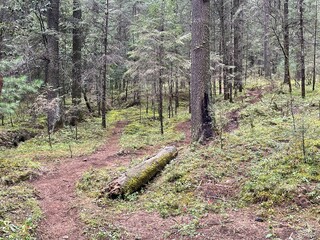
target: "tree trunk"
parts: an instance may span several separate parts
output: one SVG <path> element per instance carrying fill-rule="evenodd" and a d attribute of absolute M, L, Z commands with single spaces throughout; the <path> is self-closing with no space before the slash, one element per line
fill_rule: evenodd
<path fill-rule="evenodd" d="M 164 76 L 163 72 L 164 68 L 163 65 L 164 51 L 164 47 L 163 43 L 164 39 L 163 35 L 160 36 L 159 56 L 159 68 L 160 66 L 159 75 L 159 109 L 158 109 L 160 124 L 160 131 L 162 135 L 164 134 L 163 123 L 163 80 Z M 161 7 L 162 11 L 161 15 L 160 32 L 164 32 L 164 10 L 165 12 L 164 5 L 164 0 L 162 0 L 162 5 Z"/>
<path fill-rule="evenodd" d="M 210 36 L 209 24 L 210 16 L 210 2 L 201 0 L 192 0 L 192 31 L 191 74 L 191 123 L 192 141 L 201 141 L 213 136 L 212 127 L 212 120 L 209 113 L 209 103 L 208 82 L 210 79 L 210 46 L 209 48 Z"/>
<path fill-rule="evenodd" d="M 264 34 L 263 38 L 264 46 L 264 74 L 265 78 L 270 79 L 271 79 L 271 72 L 270 57 L 270 53 L 269 34 L 269 23 L 270 25 L 269 18 L 270 11 L 269 8 L 269 0 L 264 0 L 263 6 L 264 10 Z"/>
<path fill-rule="evenodd" d="M 48 8 L 48 28 L 50 31 L 47 38 L 48 39 L 47 52 L 47 62 L 46 77 L 46 81 L 50 86 L 48 93 L 48 101 L 52 103 L 50 108 L 48 112 L 48 131 L 52 132 L 57 124 L 61 119 L 61 110 L 60 101 L 58 100 L 59 94 L 59 39 L 58 34 L 59 30 L 60 0 L 50 0 L 50 4 Z"/>
<path fill-rule="evenodd" d="M 284 38 L 284 42 L 283 47 L 284 45 L 285 64 L 284 83 L 289 85 L 289 92 L 292 92 L 291 81 L 290 77 L 289 54 L 289 29 L 288 16 L 289 12 L 288 1 L 290 0 L 285 0 L 284 3 L 284 21 L 283 26 Z"/>
<path fill-rule="evenodd" d="M 0 74 L 0 96 L 1 96 L 3 85 L 3 78 Z"/>
<path fill-rule="evenodd" d="M 301 94 L 302 98 L 305 98 L 305 52 L 304 47 L 305 49 L 304 42 L 304 20 L 303 22 L 304 7 L 303 9 L 304 0 L 299 0 L 299 17 L 300 15 L 299 21 L 300 39 L 300 52 L 301 50 L 300 59 L 301 57 L 300 64 L 301 68 L 300 72 L 301 76 Z"/>
<path fill-rule="evenodd" d="M 242 73 L 243 69 L 242 62 L 242 43 L 241 45 L 242 39 L 242 26 L 241 28 L 242 20 L 242 12 L 240 12 L 240 5 L 241 1 L 239 0 L 234 0 L 234 13 L 233 11 L 234 17 L 234 64 L 235 68 L 234 72 L 236 89 L 238 89 L 241 93 L 242 91 L 242 87 L 243 83 L 242 82 Z"/>
<path fill-rule="evenodd" d="M 313 75 L 312 88 L 313 92 L 315 90 L 316 78 L 316 59 L 317 53 L 316 55 L 317 47 L 317 36 L 318 20 L 318 0 L 316 0 L 316 5 L 315 9 L 316 13 L 315 16 L 314 33 L 314 45 L 313 62 Z"/>
<path fill-rule="evenodd" d="M 104 40 L 104 58 L 103 73 L 102 92 L 102 102 L 101 106 L 102 122 L 102 127 L 105 128 L 106 128 L 106 97 L 107 77 L 107 59 L 108 41 L 108 37 L 109 13 L 109 0 L 106 0 L 105 19 L 105 30 L 104 35 L 105 33 Z"/>
<path fill-rule="evenodd" d="M 154 156 L 145 160 L 141 163 L 134 167 L 128 170 L 128 171 L 112 181 L 107 185 L 106 189 L 102 192 L 102 196 L 106 195 L 110 198 L 114 198 L 121 197 L 131 194 L 137 191 L 145 185 L 161 171 L 171 160 L 175 158 L 178 154 L 177 148 L 172 146 L 168 146 L 170 147 L 166 147 Z"/>
<path fill-rule="evenodd" d="M 73 64 L 72 69 L 72 91 L 71 93 L 72 97 L 72 101 L 74 105 L 78 105 L 81 101 L 81 70 L 82 72 L 81 57 L 82 46 L 81 35 L 81 29 L 80 24 L 82 16 L 80 0 L 73 0 L 73 25 L 74 23 L 73 30 L 73 47 L 72 60 Z"/>

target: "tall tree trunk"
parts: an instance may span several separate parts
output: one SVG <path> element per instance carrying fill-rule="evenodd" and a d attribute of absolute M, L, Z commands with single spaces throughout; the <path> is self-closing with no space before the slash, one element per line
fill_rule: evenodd
<path fill-rule="evenodd" d="M 79 0 L 73 0 L 73 25 L 74 23 L 73 30 L 73 49 L 72 60 L 73 64 L 72 69 L 72 91 L 71 93 L 72 97 L 72 101 L 74 105 L 78 105 L 81 101 L 81 75 L 82 67 L 81 62 L 82 48 L 81 33 L 82 31 L 80 25 L 81 20 L 82 16 L 81 5 Z"/>
<path fill-rule="evenodd" d="M 283 21 L 284 42 L 283 47 L 284 45 L 285 64 L 284 83 L 289 85 L 289 92 L 292 92 L 291 81 L 290 77 L 289 54 L 289 27 L 288 18 L 289 10 L 288 1 L 290 0 L 285 0 L 284 3 L 284 23 Z"/>
<path fill-rule="evenodd" d="M 194 141 L 205 140 L 213 135 L 212 126 L 212 120 L 209 113 L 209 103 L 208 82 L 210 79 L 210 31 L 209 27 L 210 19 L 210 1 L 196 0 L 192 0 L 192 47 L 191 58 L 192 62 L 191 69 L 191 122 L 192 140 Z"/>
<path fill-rule="evenodd" d="M 242 25 L 241 27 L 242 21 L 242 13 L 240 8 L 240 4 L 242 4 L 242 1 L 238 0 L 234 0 L 233 12 L 234 16 L 234 64 L 235 68 L 234 72 L 235 78 L 235 86 L 241 93 L 242 91 L 242 84 L 243 86 L 242 79 L 243 66 L 242 63 L 242 43 L 241 45 L 242 39 Z"/>
<path fill-rule="evenodd" d="M 47 49 L 47 58 L 46 81 L 50 86 L 48 93 L 48 101 L 52 103 L 50 108 L 48 112 L 47 120 L 48 124 L 48 131 L 51 132 L 53 131 L 56 125 L 61 119 L 61 110 L 60 101 L 58 100 L 59 94 L 59 42 L 58 31 L 59 33 L 60 0 L 50 0 L 50 4 L 48 8 L 48 19 L 47 17 L 48 24 L 48 28 L 50 32 L 47 37 L 48 42 Z"/>
<path fill-rule="evenodd" d="M 162 0 L 161 13 L 161 17 L 160 30 L 161 34 L 160 38 L 159 55 L 159 68 L 160 66 L 159 75 L 159 105 L 158 109 L 160 124 L 160 131 L 162 135 L 164 133 L 163 124 L 163 80 L 164 75 L 163 72 L 164 69 L 163 64 L 164 52 L 163 37 L 162 32 L 164 32 L 164 13 L 165 9 L 164 0 Z"/>
<path fill-rule="evenodd" d="M 315 18 L 314 35 L 314 45 L 313 62 L 313 75 L 312 88 L 313 92 L 315 90 L 316 78 L 316 59 L 317 53 L 316 55 L 317 47 L 317 36 L 318 20 L 318 0 L 316 0 L 316 11 Z"/>
<path fill-rule="evenodd" d="M 264 46 L 264 74 L 265 78 L 270 79 L 271 79 L 271 71 L 270 56 L 270 52 L 269 33 L 269 23 L 270 25 L 269 16 L 270 12 L 269 5 L 269 0 L 264 0 L 263 6 L 264 12 L 264 34 L 263 38 Z"/>
<path fill-rule="evenodd" d="M 106 97 L 107 77 L 107 62 L 108 42 L 108 36 L 109 16 L 109 0 L 106 0 L 105 13 L 105 30 L 104 35 L 105 33 L 104 40 L 104 58 L 103 73 L 102 92 L 102 102 L 101 106 L 102 122 L 102 127 L 105 128 L 106 128 Z"/>
<path fill-rule="evenodd" d="M 299 0 L 299 19 L 300 45 L 300 49 L 301 53 L 300 55 L 301 61 L 300 59 L 301 75 L 301 94 L 302 98 L 305 98 L 305 57 L 304 34 L 304 21 L 303 17 L 304 11 L 303 3 L 304 5 L 304 0 Z"/>

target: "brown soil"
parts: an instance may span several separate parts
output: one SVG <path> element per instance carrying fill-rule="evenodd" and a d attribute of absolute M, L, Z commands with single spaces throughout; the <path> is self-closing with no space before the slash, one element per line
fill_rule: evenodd
<path fill-rule="evenodd" d="M 74 158 L 63 159 L 57 164 L 53 164 L 47 167 L 48 171 L 32 183 L 36 190 L 40 206 L 44 214 L 44 218 L 39 226 L 37 234 L 37 239 L 49 240 L 54 239 L 65 239 L 78 240 L 85 239 L 82 232 L 83 226 L 79 219 L 79 210 L 77 206 L 79 203 L 76 191 L 76 184 L 84 172 L 91 168 L 111 167 L 128 166 L 133 157 L 134 158 L 155 152 L 156 147 L 149 147 L 130 153 L 123 154 L 119 146 L 119 139 L 123 129 L 127 122 L 118 122 L 111 135 L 103 146 L 90 156 L 85 156 Z M 177 147 L 190 143 L 190 121 L 182 123 L 177 126 L 177 130 L 185 132 L 185 139 L 175 144 Z"/>
<path fill-rule="evenodd" d="M 116 126 L 106 144 L 91 155 L 70 159 L 63 159 L 57 164 L 53 164 L 48 167 L 49 171 L 32 183 L 38 192 L 40 205 L 44 213 L 44 218 L 39 227 L 36 239 L 67 239 L 76 240 L 87 239 L 83 233 L 84 226 L 79 219 L 79 213 L 84 207 L 95 208 L 97 215 L 101 214 L 98 207 L 91 202 L 85 203 L 79 199 L 76 193 L 76 184 L 84 172 L 91 168 L 128 166 L 131 159 L 158 151 L 159 146 L 145 148 L 134 152 L 124 153 L 119 149 L 119 139 L 126 122 L 119 122 Z M 264 239 L 270 232 L 270 222 L 266 219 L 257 219 L 256 209 L 242 209 L 238 210 L 227 210 L 223 214 L 209 213 L 199 221 L 198 230 L 181 230 L 195 220 L 191 215 L 184 215 L 175 217 L 163 218 L 158 214 L 142 211 L 105 217 L 114 226 L 123 231 L 122 239 L 139 239 L 144 240 L 159 239 L 221 239 L 226 240 L 247 239 Z M 200 194 L 208 203 L 227 202 L 238 194 L 238 181 L 232 177 L 217 184 L 209 181 L 203 181 L 196 194 Z M 272 231 L 281 239 L 289 239 L 296 237 L 296 233 L 287 222 L 282 223 L 278 220 L 276 225 L 272 225 Z M 174 144 L 181 149 L 189 144 L 191 139 L 190 128 L 190 121 L 178 124 L 177 130 L 185 133 L 185 139 Z M 238 128 L 238 120 L 241 109 L 228 113 L 229 124 L 225 130 L 232 131 Z M 248 97 L 252 103 L 260 100 L 261 96 L 260 90 L 249 90 Z M 196 231 L 193 237 L 192 231 Z"/>
<path fill-rule="evenodd" d="M 77 203 L 77 196 L 75 190 L 75 185 L 85 171 L 92 167 L 96 168 L 109 166 L 113 167 L 123 165 L 127 165 L 130 161 L 130 155 L 119 156 L 117 154 L 119 150 L 118 141 L 123 128 L 127 122 L 119 122 L 116 126 L 107 143 L 90 156 L 85 156 L 74 158 L 64 159 L 60 161 L 60 163 L 52 165 L 48 167 L 49 171 L 32 183 L 37 191 L 40 205 L 44 213 L 44 218 L 39 227 L 38 232 L 38 239 L 72 239 L 77 240 L 84 239 L 81 232 L 82 226 L 78 218 L 78 209 L 75 207 Z"/>

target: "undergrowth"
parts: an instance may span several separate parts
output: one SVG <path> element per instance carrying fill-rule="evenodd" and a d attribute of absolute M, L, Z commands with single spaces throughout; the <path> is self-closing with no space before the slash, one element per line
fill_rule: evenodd
<path fill-rule="evenodd" d="M 259 212 L 268 219 L 272 219 L 280 213 L 279 208 L 283 207 L 290 209 L 292 218 L 308 218 L 320 222 L 319 216 L 320 192 L 320 145 L 319 141 L 320 131 L 320 119 L 319 92 L 308 92 L 306 100 L 302 100 L 298 94 L 298 88 L 292 95 L 284 94 L 276 85 L 272 90 L 267 82 L 247 87 L 247 91 L 236 98 L 236 104 L 227 103 L 218 97 L 215 107 L 215 118 L 217 129 L 217 134 L 214 140 L 206 146 L 192 145 L 180 152 L 178 158 L 170 163 L 159 176 L 139 192 L 133 194 L 124 199 L 111 200 L 103 198 L 96 201 L 97 205 L 103 207 L 98 209 L 107 215 L 113 213 L 133 213 L 139 211 L 157 212 L 162 218 L 186 215 L 193 219 L 187 224 L 179 227 L 181 235 L 195 236 L 199 227 L 198 220 L 208 212 L 221 213 L 245 207 Z M 141 120 L 134 121 L 126 127 L 121 139 L 123 148 L 138 148 L 160 142 L 157 126 L 153 126 L 153 122 L 146 117 Z M 107 184 L 103 180 L 103 174 L 90 172 L 89 187 L 81 190 L 88 196 L 93 197 Z M 239 127 L 229 132 L 223 131 L 231 120 L 225 116 L 234 111 L 240 112 L 236 120 Z M 170 121 L 178 122 L 186 119 L 187 114 L 180 119 L 170 119 L 167 126 L 172 126 Z M 164 142 L 177 140 L 170 135 L 165 135 Z M 300 225 L 296 224 L 298 234 Z M 82 218 L 87 219 L 89 213 Z M 306 203 L 307 207 L 300 202 Z M 301 212 L 307 213 L 302 216 Z"/>

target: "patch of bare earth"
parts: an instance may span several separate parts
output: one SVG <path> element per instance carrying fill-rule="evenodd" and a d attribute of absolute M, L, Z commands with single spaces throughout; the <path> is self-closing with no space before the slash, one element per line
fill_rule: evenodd
<path fill-rule="evenodd" d="M 94 153 L 92 155 L 66 159 L 61 160 L 60 163 L 48 166 L 49 171 L 45 173 L 32 183 L 37 192 L 40 206 L 42 209 L 44 214 L 44 218 L 38 229 L 37 236 L 38 239 L 72 239 L 77 240 L 84 239 L 82 232 L 83 227 L 79 219 L 78 213 L 79 209 L 76 208 L 77 202 L 77 197 L 75 189 L 77 181 L 81 178 L 82 174 L 90 168 L 97 168 L 109 166 L 113 167 L 130 164 L 130 156 L 117 156 L 119 149 L 118 141 L 123 128 L 126 124 L 126 122 L 119 122 L 116 126 L 106 144 L 99 149 Z"/>
<path fill-rule="evenodd" d="M 48 171 L 31 183 L 36 189 L 40 206 L 44 213 L 44 217 L 39 226 L 37 234 L 37 239 L 47 240 L 52 239 L 65 239 L 78 240 L 85 239 L 83 232 L 84 227 L 79 218 L 79 213 L 81 204 L 76 193 L 76 184 L 86 170 L 91 168 L 114 167 L 125 166 L 129 165 L 130 161 L 134 158 L 148 154 L 153 153 L 156 147 L 147 147 L 137 151 L 123 154 L 120 150 L 119 141 L 121 134 L 126 122 L 118 122 L 111 135 L 103 146 L 90 156 L 85 156 L 74 158 L 63 159 L 58 163 L 47 166 Z M 177 130 L 185 131 L 185 139 L 175 144 L 181 146 L 190 142 L 190 122 L 185 122 L 178 125 Z"/>

